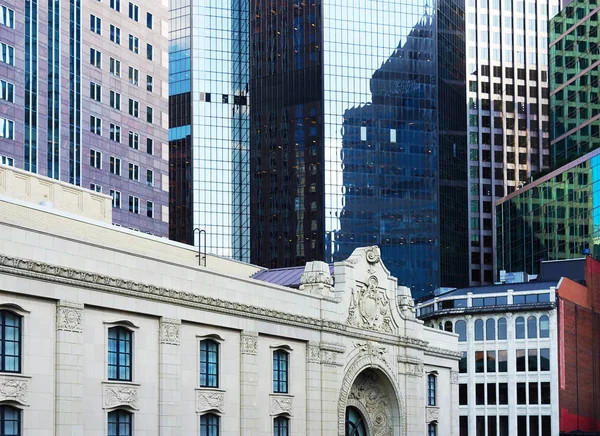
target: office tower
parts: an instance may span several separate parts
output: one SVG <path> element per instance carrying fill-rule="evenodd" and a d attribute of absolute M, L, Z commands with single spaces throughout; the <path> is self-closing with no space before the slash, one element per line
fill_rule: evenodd
<path fill-rule="evenodd" d="M 199 244 L 200 230 L 206 231 L 206 245 L 203 237 L 201 244 L 208 252 L 249 262 L 249 233 L 248 112 L 249 108 L 248 89 L 248 5 L 246 0 L 235 0 L 228 2 L 192 2 L 188 0 L 173 0 L 170 5 L 169 50 L 169 108 L 170 184 L 170 238 L 184 243 Z"/>
<path fill-rule="evenodd" d="M 600 73 L 597 65 L 600 58 L 600 43 L 598 14 L 600 7 L 582 0 L 573 2 L 550 21 L 550 98 L 551 128 L 550 160 L 552 172 L 546 174 L 499 202 L 496 208 L 497 252 L 497 265 L 500 270 L 538 273 L 541 260 L 556 260 L 577 258 L 588 252 L 595 256 L 600 255 L 600 227 L 598 223 L 598 188 L 600 184 L 600 122 L 597 117 L 600 110 L 598 88 Z"/>
<path fill-rule="evenodd" d="M 529 181 L 532 174 L 549 165 L 549 145 L 548 44 L 548 19 L 558 12 L 559 0 L 540 1 L 536 0 L 468 0 L 466 9 L 467 49 L 469 173 L 470 279 L 471 285 L 494 282 L 493 269 L 495 262 L 492 216 L 495 202 Z"/>
<path fill-rule="evenodd" d="M 166 62 L 167 44 L 167 9 L 162 2 L 122 2 L 118 0 L 78 0 L 39 2 L 35 0 L 9 0 L 0 4 L 0 79 L 1 83 L 0 148 L 1 162 L 58 180 L 102 192 L 113 197 L 113 215 L 115 224 L 162 236 L 168 234 L 168 186 L 167 111 L 166 86 L 168 75 Z"/>
<path fill-rule="evenodd" d="M 379 244 L 391 273 L 412 289 L 413 297 L 435 289 L 441 282 L 458 285 L 468 283 L 466 212 L 467 197 L 466 164 L 466 108 L 464 52 L 464 7 L 458 2 L 442 1 L 436 6 L 421 0 L 401 2 L 318 1 L 250 2 L 250 75 L 251 123 L 250 132 L 251 262 L 270 267 L 298 266 L 308 260 L 334 261 L 344 259 L 358 246 Z M 440 239 L 440 228 L 450 227 L 462 246 L 462 251 Z M 460 202 L 463 209 L 448 207 L 450 202 Z M 446 261 L 452 249 L 454 264 Z"/>

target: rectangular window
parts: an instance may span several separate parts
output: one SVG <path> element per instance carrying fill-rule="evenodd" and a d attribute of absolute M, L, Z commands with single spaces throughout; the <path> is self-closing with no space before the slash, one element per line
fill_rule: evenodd
<path fill-rule="evenodd" d="M 149 75 L 147 75 L 147 91 L 152 92 L 153 92 L 153 77 Z"/>
<path fill-rule="evenodd" d="M 0 156 L 0 162 L 1 164 L 14 167 L 14 159 L 7 156 Z"/>
<path fill-rule="evenodd" d="M 550 382 L 541 382 L 541 399 L 540 404 L 550 404 L 550 398 L 551 400 L 550 391 Z"/>
<path fill-rule="evenodd" d="M 216 341 L 209 339 L 200 341 L 200 387 L 207 387 L 218 388 L 218 375 L 219 353 L 219 345 Z"/>
<path fill-rule="evenodd" d="M 149 138 L 147 138 L 147 145 L 146 150 L 147 154 L 152 155 L 154 154 L 153 139 Z"/>
<path fill-rule="evenodd" d="M 95 151 L 97 150 L 90 149 L 90 166 L 94 168 L 101 169 L 102 167 L 102 153 L 99 151 Z"/>
<path fill-rule="evenodd" d="M 125 410 L 118 409 L 112 411 L 108 413 L 108 429 L 107 436 L 133 436 L 133 431 L 132 418 L 133 414 Z"/>
<path fill-rule="evenodd" d="M 459 373 L 467 373 L 468 367 L 468 356 L 466 351 L 462 351 L 461 354 L 461 358 L 459 362 Z"/>
<path fill-rule="evenodd" d="M 151 13 L 147 12 L 146 17 L 146 25 L 149 29 L 153 29 L 153 16 Z"/>
<path fill-rule="evenodd" d="M 537 349 L 529 349 L 528 352 L 528 371 L 538 371 L 538 366 Z"/>
<path fill-rule="evenodd" d="M 138 85 L 139 73 L 140 72 L 136 69 L 130 66 L 129 69 L 129 81 L 131 84 Z"/>
<path fill-rule="evenodd" d="M 139 118 L 139 102 L 132 99 L 129 99 L 129 115 Z"/>
<path fill-rule="evenodd" d="M 1 4 L 0 9 L 0 24 L 1 24 L 10 28 L 15 28 L 14 16 L 15 14 L 14 10 L 7 7 Z"/>
<path fill-rule="evenodd" d="M 517 404 L 522 405 L 522 404 L 526 404 L 526 383 L 522 382 L 518 382 L 517 385 Z"/>
<path fill-rule="evenodd" d="M 102 89 L 101 85 L 94 82 L 90 82 L 90 97 L 91 99 L 96 101 L 101 102 L 102 98 L 101 99 L 102 93 Z"/>
<path fill-rule="evenodd" d="M 102 192 L 102 189 L 100 185 L 94 183 L 90 183 L 90 190 L 97 192 Z"/>
<path fill-rule="evenodd" d="M 488 383 L 487 386 L 487 404 L 490 405 L 495 405 L 496 403 L 496 384 L 494 383 Z"/>
<path fill-rule="evenodd" d="M 139 53 L 139 39 L 130 34 L 129 35 L 129 50 L 137 54 Z"/>
<path fill-rule="evenodd" d="M 138 150 L 139 148 L 139 134 L 135 132 L 131 131 L 129 131 L 129 147 L 133 149 Z"/>
<path fill-rule="evenodd" d="M 0 61 L 9 65 L 14 66 L 14 47 L 8 45 L 3 43 L 0 43 Z"/>
<path fill-rule="evenodd" d="M 118 11 L 120 11 L 120 0 L 110 0 L 110 7 L 115 10 Z"/>
<path fill-rule="evenodd" d="M 214 436 L 220 434 L 220 417 L 216 415 L 211 413 L 206 413 L 208 414 L 201 415 L 200 422 L 200 436 Z"/>
<path fill-rule="evenodd" d="M 94 33 L 101 35 L 101 18 L 91 14 L 90 17 L 90 30 Z"/>
<path fill-rule="evenodd" d="M 281 350 L 277 350 L 273 352 L 273 393 L 288 393 L 288 378 L 289 354 L 285 351 Z"/>
<path fill-rule="evenodd" d="M 110 156 L 110 173 L 121 176 L 121 159 L 113 156 Z"/>
<path fill-rule="evenodd" d="M 147 122 L 152 124 L 153 122 L 153 108 L 149 106 L 147 106 Z"/>
<path fill-rule="evenodd" d="M 525 350 L 523 349 L 517 349 L 516 352 L 516 369 L 518 372 L 522 372 L 526 371 L 526 367 Z"/>
<path fill-rule="evenodd" d="M 459 405 L 468 405 L 468 386 L 466 383 L 463 383 L 459 384 Z"/>
<path fill-rule="evenodd" d="M 541 348 L 540 351 L 540 371 L 550 371 L 550 349 L 548 348 Z"/>
<path fill-rule="evenodd" d="M 132 19 L 137 22 L 138 20 L 139 9 L 138 6 L 130 2 L 129 3 L 129 18 Z"/>
<path fill-rule="evenodd" d="M 11 83 L 3 80 L 0 80 L 0 99 L 10 102 L 14 102 L 14 84 Z"/>
<path fill-rule="evenodd" d="M 481 383 L 477 383 L 476 386 L 475 392 L 476 400 L 476 405 L 484 405 L 485 403 L 485 384 Z"/>
<path fill-rule="evenodd" d="M 484 363 L 485 365 L 484 358 L 484 352 L 482 351 L 476 351 L 475 354 L 475 372 L 478 373 L 483 373 L 485 368 Z"/>
<path fill-rule="evenodd" d="M 428 387 L 427 398 L 427 405 L 430 406 L 435 406 L 436 404 L 436 376 L 433 374 L 429 374 L 428 377 L 428 382 L 427 389 Z"/>
<path fill-rule="evenodd" d="M 110 73 L 118 77 L 122 76 L 121 75 L 121 65 L 120 60 L 111 57 L 110 60 Z"/>
<path fill-rule="evenodd" d="M 139 214 L 139 197 L 129 195 L 129 211 L 136 214 Z"/>
<path fill-rule="evenodd" d="M 9 311 L 4 310 L 0 312 L 0 371 L 4 372 L 21 373 L 21 316 Z"/>
<path fill-rule="evenodd" d="M 110 190 L 110 195 L 112 198 L 112 207 L 117 208 L 121 208 L 121 195 L 120 191 L 112 190 Z"/>
<path fill-rule="evenodd" d="M 508 403 L 508 384 L 506 383 L 499 383 L 498 386 L 498 404 L 503 405 L 507 405 Z"/>
<path fill-rule="evenodd" d="M 151 44 L 147 43 L 147 59 L 152 61 L 153 59 L 153 46 Z"/>
<path fill-rule="evenodd" d="M 538 404 L 538 383 L 536 382 L 530 382 L 528 386 L 529 390 L 529 404 Z"/>
<path fill-rule="evenodd" d="M 153 210 L 153 202 L 151 201 L 147 201 L 147 217 L 153 218 L 154 217 Z"/>
<path fill-rule="evenodd" d="M 102 134 L 102 120 L 99 118 L 92 115 L 90 117 L 90 131 L 95 134 L 101 136 Z"/>
<path fill-rule="evenodd" d="M 147 169 L 147 182 L 148 186 L 154 186 L 154 182 L 153 171 L 149 169 Z"/>
<path fill-rule="evenodd" d="M 130 180 L 139 181 L 139 166 L 135 164 L 131 163 L 129 163 L 129 178 Z"/>
<path fill-rule="evenodd" d="M 459 419 L 459 435 L 462 436 L 468 436 L 469 419 L 468 416 L 460 416 Z"/>
<path fill-rule="evenodd" d="M 115 109 L 120 110 L 121 108 L 121 94 L 116 92 L 112 90 L 110 92 L 110 106 Z"/>
<path fill-rule="evenodd" d="M 101 52 L 93 48 L 90 48 L 90 64 L 98 68 L 101 68 L 101 58 L 102 56 Z"/>
<path fill-rule="evenodd" d="M 487 351 L 486 367 L 486 371 L 489 373 L 496 372 L 496 351 Z"/>
<path fill-rule="evenodd" d="M 117 27 L 111 24 L 110 27 L 110 40 L 115 43 L 119 45 L 121 41 L 120 36 L 120 28 Z"/>
<path fill-rule="evenodd" d="M 13 140 L 14 138 L 14 123 L 13 121 L 2 118 L 0 118 L 0 138 L 3 138 Z"/>
<path fill-rule="evenodd" d="M 528 436 L 527 429 L 527 416 L 522 415 L 518 415 L 520 416 L 517 416 L 517 436 Z"/>
<path fill-rule="evenodd" d="M 498 353 L 498 372 L 507 372 L 507 350 L 499 350 Z"/>
<path fill-rule="evenodd" d="M 132 332 L 124 327 L 113 327 L 108 329 L 108 379 L 111 380 L 132 381 Z"/>
<path fill-rule="evenodd" d="M 118 125 L 111 123 L 110 124 L 110 140 L 121 143 L 121 127 Z"/>

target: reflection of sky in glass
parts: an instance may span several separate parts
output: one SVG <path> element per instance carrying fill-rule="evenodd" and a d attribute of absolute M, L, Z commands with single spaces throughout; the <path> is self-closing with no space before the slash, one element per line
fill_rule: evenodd
<path fill-rule="evenodd" d="M 433 13 L 426 0 L 402 2 L 336 0 L 323 4 L 325 148 L 325 206 L 326 256 L 327 260 L 339 260 L 347 257 L 356 246 L 380 244 L 386 265 L 399 280 L 418 290 L 437 286 L 438 253 L 437 240 L 437 186 L 435 37 L 418 31 L 435 29 L 433 18 L 424 15 Z M 414 38 L 406 38 L 414 28 Z"/>

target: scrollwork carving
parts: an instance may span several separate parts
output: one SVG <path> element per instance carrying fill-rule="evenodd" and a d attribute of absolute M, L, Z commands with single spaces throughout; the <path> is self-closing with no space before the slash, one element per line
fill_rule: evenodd
<path fill-rule="evenodd" d="M 160 343 L 163 344 L 176 345 L 180 345 L 180 321 L 176 320 L 164 319 L 160 321 L 160 330 L 159 334 L 160 338 Z"/>
<path fill-rule="evenodd" d="M 309 344 L 307 347 L 307 362 L 310 363 L 321 363 L 320 354 L 320 349 L 318 345 L 313 345 Z"/>
<path fill-rule="evenodd" d="M 456 371 L 451 371 L 451 384 L 459 384 L 459 373 Z"/>
<path fill-rule="evenodd" d="M 358 283 L 358 287 L 353 290 L 347 319 L 347 323 L 352 326 L 372 330 L 388 333 L 393 333 L 389 299 L 384 290 L 378 287 L 378 281 L 377 277 L 373 275 L 364 284 Z"/>
<path fill-rule="evenodd" d="M 375 264 L 379 262 L 380 260 L 380 250 L 378 246 L 370 246 L 372 247 L 368 247 L 365 251 L 365 254 L 367 262 L 371 264 Z"/>
<path fill-rule="evenodd" d="M 104 391 L 104 408 L 111 408 L 127 406 L 137 410 L 138 408 L 138 397 L 139 385 L 121 384 L 105 383 L 103 391 Z"/>
<path fill-rule="evenodd" d="M 224 413 L 224 392 L 214 390 L 196 389 L 196 412 L 201 413 L 213 410 L 219 411 L 220 413 Z"/>
<path fill-rule="evenodd" d="M 429 423 L 433 421 L 438 421 L 439 419 L 439 409 L 438 407 L 434 407 L 428 406 L 426 409 L 426 422 Z"/>
<path fill-rule="evenodd" d="M 371 370 L 367 370 L 360 374 L 354 383 L 352 387 L 348 398 L 350 402 L 357 402 L 361 404 L 368 415 L 368 420 L 372 426 L 369 433 L 375 436 L 385 436 L 393 434 L 391 406 L 392 402 L 388 394 L 384 388 L 382 382 L 376 372 Z"/>
<path fill-rule="evenodd" d="M 62 301 L 58 303 L 56 311 L 56 326 L 58 331 L 67 331 L 79 333 L 83 332 L 83 325 L 82 321 L 83 317 L 83 305 L 75 303 Z"/>
<path fill-rule="evenodd" d="M 275 415 L 283 414 L 283 413 L 292 415 L 293 405 L 293 396 L 275 395 L 270 395 L 270 415 L 274 416 Z"/>
<path fill-rule="evenodd" d="M 256 355 L 257 350 L 257 346 L 258 334 L 254 332 L 242 332 L 240 337 L 241 351 L 242 354 L 251 355 Z"/>
<path fill-rule="evenodd" d="M 29 381 L 28 379 L 6 376 L 0 376 L 0 401 L 14 401 L 23 405 L 28 405 Z"/>

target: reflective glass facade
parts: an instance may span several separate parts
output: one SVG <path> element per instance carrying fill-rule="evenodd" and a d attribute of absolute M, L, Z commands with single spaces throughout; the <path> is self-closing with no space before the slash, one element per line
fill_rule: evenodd
<path fill-rule="evenodd" d="M 578 0 L 573 2 L 552 19 L 550 26 L 550 59 L 551 107 L 553 108 L 551 122 L 552 135 L 551 150 L 552 166 L 556 167 L 600 146 L 600 108 L 598 86 L 600 75 L 600 26 L 599 17 L 600 7 L 597 1 Z"/>
<path fill-rule="evenodd" d="M 539 272 L 541 260 L 552 260 L 569 259 L 581 257 L 584 249 L 589 248 L 593 257 L 600 256 L 600 150 L 594 150 L 586 155 L 532 183 L 498 203 L 496 210 L 496 218 L 498 270 L 535 274 Z"/>
<path fill-rule="evenodd" d="M 251 262 L 271 267 L 298 265 L 311 260 L 335 261 L 345 259 L 356 247 L 379 244 L 392 274 L 412 288 L 414 297 L 440 286 L 441 277 L 459 287 L 468 277 L 466 255 L 466 122 L 463 115 L 452 121 L 456 113 L 466 114 L 464 64 L 464 4 L 442 0 L 438 5 L 422 0 L 404 2 L 343 0 L 322 2 L 250 0 L 251 47 L 250 52 L 251 128 Z M 460 251 L 447 277 L 441 270 L 441 259 Z M 452 227 L 454 235 L 440 241 L 440 226 Z M 455 236 L 463 250 L 447 247 Z M 451 112 L 452 116 L 440 114 L 440 109 Z"/>
<path fill-rule="evenodd" d="M 206 230 L 208 252 L 249 262 L 249 194 L 248 151 L 249 147 L 248 50 L 249 39 L 248 28 L 249 13 L 247 0 L 230 0 L 226 2 L 208 2 L 197 0 L 173 0 L 170 5 L 169 82 L 170 110 L 169 142 L 170 150 L 170 238 L 187 243 L 198 243 L 199 234 L 194 229 Z"/>

